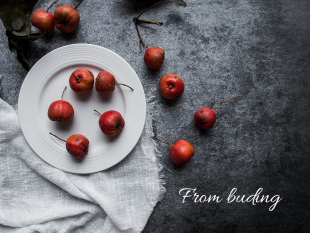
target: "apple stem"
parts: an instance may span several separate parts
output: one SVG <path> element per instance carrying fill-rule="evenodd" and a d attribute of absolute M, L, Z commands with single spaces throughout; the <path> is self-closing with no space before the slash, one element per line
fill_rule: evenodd
<path fill-rule="evenodd" d="M 135 18 L 138 20 L 140 16 L 152 8 L 159 4 L 164 3 L 171 2 L 173 1 L 161 1 L 159 2 L 158 2 L 149 7 L 141 13 L 138 15 L 139 16 Z"/>
<path fill-rule="evenodd" d="M 65 143 L 66 141 L 53 134 L 50 132 L 51 135 L 59 139 L 60 140 L 64 141 Z"/>
<path fill-rule="evenodd" d="M 129 88 L 133 91 L 134 89 L 127 85 L 122 83 L 115 83 L 115 85 L 123 85 Z"/>
<path fill-rule="evenodd" d="M 74 74 L 74 73 L 71 74 L 74 76 L 78 83 L 80 82 L 80 78 L 75 75 Z"/>
<path fill-rule="evenodd" d="M 141 40 L 139 40 L 139 45 L 141 50 L 145 55 L 145 51 L 143 50 Z"/>
<path fill-rule="evenodd" d="M 133 20 L 135 24 L 136 29 L 138 34 L 139 39 L 139 43 L 142 43 L 143 44 L 145 48 L 149 48 L 148 47 L 143 40 L 139 31 L 137 22 L 135 22 L 139 19 L 137 18 L 133 18 Z M 141 44 L 140 45 L 141 47 Z"/>
<path fill-rule="evenodd" d="M 65 87 L 62 94 L 61 99 L 62 101 L 64 93 L 67 88 L 67 86 L 65 86 Z"/>
<path fill-rule="evenodd" d="M 173 144 L 162 141 L 158 139 L 154 126 L 151 127 L 153 127 L 153 131 L 155 136 L 157 140 L 163 143 L 167 144 L 171 146 L 175 146 Z"/>
<path fill-rule="evenodd" d="M 134 18 L 134 21 L 138 24 L 144 24 L 142 23 L 149 24 L 155 24 L 159 26 L 162 26 L 163 24 L 163 22 L 161 22 L 146 20 L 138 19 Z"/>
<path fill-rule="evenodd" d="M 57 0 L 55 1 L 50 5 L 46 11 L 47 13 L 51 7 L 56 3 L 59 1 Z"/>
<path fill-rule="evenodd" d="M 234 99 L 240 97 L 238 96 L 240 95 L 236 96 L 232 98 L 222 102 L 212 109 L 213 110 L 220 106 L 222 104 Z"/>
<path fill-rule="evenodd" d="M 99 114 L 101 115 L 99 116 L 103 115 L 101 113 L 94 109 L 94 111 L 98 113 Z"/>
<path fill-rule="evenodd" d="M 152 21 L 146 20 L 140 20 L 139 17 L 143 14 L 149 10 L 150 9 L 159 4 L 169 2 L 173 2 L 171 1 L 161 1 L 159 2 L 158 2 L 149 7 L 141 13 L 138 16 L 138 17 L 134 17 L 133 20 L 133 21 L 135 24 L 136 29 L 141 43 L 143 44 L 145 48 L 149 48 L 148 47 L 143 40 L 140 33 L 138 28 L 138 24 L 145 23 L 151 24 L 155 24 L 161 26 L 164 24 L 161 22 Z M 144 53 L 143 48 L 142 50 L 141 45 L 140 43 L 140 47 L 143 53 Z"/>
<path fill-rule="evenodd" d="M 80 0 L 78 3 L 78 4 L 75 4 L 75 9 L 78 7 L 83 0 Z M 75 2 L 76 3 L 76 0 Z"/>

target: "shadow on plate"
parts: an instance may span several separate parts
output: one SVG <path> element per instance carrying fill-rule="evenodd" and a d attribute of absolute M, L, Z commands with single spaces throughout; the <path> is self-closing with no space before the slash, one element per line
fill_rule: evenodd
<path fill-rule="evenodd" d="M 74 118 L 69 122 L 56 122 L 56 125 L 55 123 L 57 130 L 63 131 L 67 131 L 71 129 L 73 125 L 74 119 Z"/>

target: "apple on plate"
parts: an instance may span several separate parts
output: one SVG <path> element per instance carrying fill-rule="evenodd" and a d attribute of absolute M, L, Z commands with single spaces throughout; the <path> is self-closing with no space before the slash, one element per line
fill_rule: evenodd
<path fill-rule="evenodd" d="M 71 75 L 69 79 L 69 82 L 71 89 L 77 93 L 82 94 L 90 92 L 93 88 L 94 84 L 94 76 L 92 72 L 88 69 L 84 68 L 78 68 L 80 69 L 76 69 Z"/>
<path fill-rule="evenodd" d="M 96 91 L 101 94 L 107 94 L 112 93 L 115 89 L 115 85 L 123 85 L 129 88 L 133 91 L 133 88 L 125 84 L 116 82 L 115 79 L 114 75 L 107 71 L 102 71 L 100 72 L 99 72 L 96 78 L 95 87 Z"/>
<path fill-rule="evenodd" d="M 102 116 L 100 117 L 99 122 L 99 126 L 102 132 L 107 135 L 110 136 L 115 136 L 120 134 L 124 128 L 125 122 L 121 114 L 118 112 L 114 110 L 111 110 L 106 112 L 102 114 L 96 110 L 93 110 Z"/>
<path fill-rule="evenodd" d="M 67 140 L 62 139 L 55 135 L 50 132 L 51 135 L 65 142 L 66 142 L 66 149 L 69 154 L 73 157 L 77 159 L 82 159 L 87 155 L 89 147 L 89 141 L 84 135 L 78 134 L 71 135 Z"/>
<path fill-rule="evenodd" d="M 72 106 L 69 102 L 63 100 L 63 96 L 65 91 L 67 87 L 65 87 L 62 94 L 61 99 L 61 100 L 54 101 L 49 107 L 48 112 L 48 116 L 51 121 L 57 121 L 68 122 L 72 120 L 74 115 L 74 110 Z"/>

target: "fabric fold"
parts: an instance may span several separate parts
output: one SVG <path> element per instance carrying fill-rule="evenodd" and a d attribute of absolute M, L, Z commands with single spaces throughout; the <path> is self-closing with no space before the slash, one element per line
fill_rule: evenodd
<path fill-rule="evenodd" d="M 154 103 L 151 97 L 147 99 L 147 116 L 143 132 L 139 141 L 129 155 L 122 161 L 116 165 L 104 171 L 86 175 L 80 175 L 64 172 L 44 162 L 39 156 L 34 153 L 23 136 L 20 128 L 17 114 L 13 108 L 0 98 L 0 169 L 1 173 L 0 182 L 0 232 L 73 232 L 121 232 L 141 232 L 145 226 L 156 204 L 163 196 L 164 192 L 162 168 L 158 159 L 160 155 L 157 151 L 152 136 L 151 125 Z"/>

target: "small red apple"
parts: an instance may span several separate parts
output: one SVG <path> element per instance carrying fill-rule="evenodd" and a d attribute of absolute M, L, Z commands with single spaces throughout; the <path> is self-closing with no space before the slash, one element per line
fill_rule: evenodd
<path fill-rule="evenodd" d="M 238 97 L 240 96 L 237 96 L 222 102 L 212 109 L 205 107 L 201 108 L 195 113 L 194 118 L 195 121 L 200 128 L 205 129 L 207 130 L 212 128 L 214 125 L 216 121 L 216 115 L 214 111 L 212 111 L 222 104 Z"/>
<path fill-rule="evenodd" d="M 111 136 L 115 136 L 120 134 L 123 129 L 125 122 L 122 116 L 119 112 L 113 110 L 103 113 L 102 116 L 97 110 L 93 110 L 95 111 L 101 115 L 101 116 L 99 120 L 99 124 L 100 128 L 104 134 Z"/>
<path fill-rule="evenodd" d="M 149 47 L 145 52 L 144 57 L 144 61 L 147 66 L 152 69 L 159 69 L 162 65 L 164 61 L 165 53 L 166 52 L 162 49 L 158 47 Z"/>
<path fill-rule="evenodd" d="M 58 0 L 57 0 L 52 3 L 52 4 L 46 11 L 42 10 L 38 10 L 33 13 L 31 17 L 31 22 L 33 26 L 45 32 L 50 32 L 53 30 L 54 26 L 54 15 L 48 12 L 49 10 Z"/>
<path fill-rule="evenodd" d="M 31 22 L 33 26 L 43 31 L 51 32 L 54 28 L 54 18 L 53 14 L 43 10 L 38 10 L 34 12 L 31 17 Z"/>
<path fill-rule="evenodd" d="M 180 165 L 186 162 L 193 156 L 195 151 L 194 150 L 193 146 L 188 142 L 184 140 L 178 140 L 174 145 L 170 143 L 165 142 L 158 139 L 158 138 L 155 130 L 153 126 L 153 131 L 155 136 L 157 140 L 163 143 L 170 145 L 171 147 L 169 151 L 169 155 L 171 159 L 175 164 Z"/>
<path fill-rule="evenodd" d="M 69 83 L 72 90 L 78 93 L 82 94 L 90 92 L 93 88 L 94 82 L 94 77 L 93 73 L 89 70 L 84 68 L 80 68 L 80 69 L 75 70 L 71 75 L 69 79 Z"/>
<path fill-rule="evenodd" d="M 194 154 L 194 149 L 192 145 L 188 142 L 184 140 L 179 140 L 170 148 L 169 153 L 171 159 L 175 164 L 180 165 L 188 161 Z"/>
<path fill-rule="evenodd" d="M 79 13 L 77 12 L 75 8 L 72 7 L 67 5 L 65 5 L 57 7 L 54 13 L 54 22 L 57 29 L 66 33 L 70 33 L 72 32 L 78 27 L 80 19 Z"/>
<path fill-rule="evenodd" d="M 96 78 L 95 87 L 97 92 L 101 94 L 107 94 L 113 92 L 115 88 L 115 85 L 123 85 L 129 87 L 133 92 L 133 89 L 129 86 L 125 84 L 120 83 L 116 83 L 114 75 L 106 71 L 100 71 Z"/>
<path fill-rule="evenodd" d="M 67 87 L 66 86 L 61 96 L 61 100 L 55 101 L 49 106 L 48 112 L 48 116 L 50 120 L 55 121 L 60 121 L 67 122 L 72 120 L 74 115 L 74 110 L 72 106 L 69 102 L 62 100 L 63 99 L 64 91 L 65 91 Z"/>
<path fill-rule="evenodd" d="M 184 91 L 184 84 L 180 77 L 174 74 L 168 74 L 161 78 L 161 79 L 159 83 L 159 91 L 163 98 L 168 99 L 175 99 L 179 97 Z"/>
<path fill-rule="evenodd" d="M 84 136 L 80 134 L 75 134 L 70 136 L 66 141 L 51 133 L 50 134 L 59 139 L 65 142 L 66 142 L 66 148 L 69 154 L 73 157 L 77 159 L 81 159 L 85 157 L 88 152 L 89 144 L 89 140 Z"/>
<path fill-rule="evenodd" d="M 203 129 L 211 129 L 215 123 L 216 121 L 216 115 L 213 110 L 207 107 L 203 107 L 196 112 L 194 116 L 194 119 L 198 126 Z"/>

